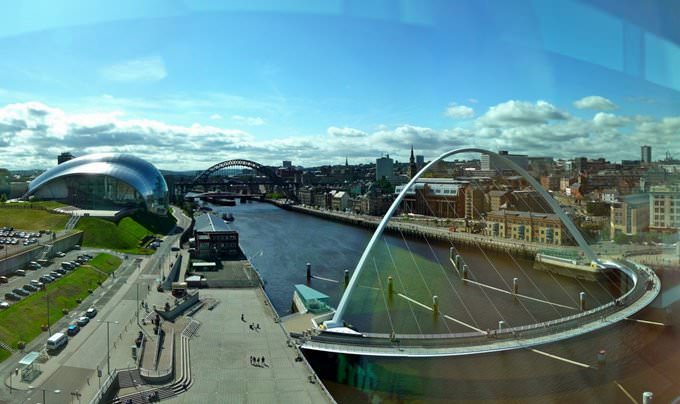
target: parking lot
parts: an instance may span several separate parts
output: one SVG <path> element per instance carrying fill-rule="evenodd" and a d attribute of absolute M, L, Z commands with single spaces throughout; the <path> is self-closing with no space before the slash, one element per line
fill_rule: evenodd
<path fill-rule="evenodd" d="M 8 283 L 4 283 L 4 279 L 0 279 L 0 309 L 3 309 L 31 294 L 39 290 L 42 285 L 51 282 L 47 276 L 54 278 L 60 277 L 77 268 L 66 269 L 70 265 L 62 265 L 62 263 L 71 262 L 76 263 L 80 255 L 81 264 L 90 260 L 82 255 L 86 255 L 92 258 L 92 255 L 83 253 L 79 250 L 72 250 L 68 252 L 58 252 L 58 255 L 51 259 L 45 266 L 36 263 L 32 265 L 29 264 L 24 268 L 12 274 L 4 275 Z M 8 293 L 14 293 L 18 298 L 8 298 Z"/>
<path fill-rule="evenodd" d="M 24 231 L 12 228 L 13 227 L 0 227 L 0 257 L 5 257 L 19 252 L 23 250 L 34 246 L 40 243 L 46 243 L 54 237 L 54 233 L 50 230 L 30 231 Z"/>

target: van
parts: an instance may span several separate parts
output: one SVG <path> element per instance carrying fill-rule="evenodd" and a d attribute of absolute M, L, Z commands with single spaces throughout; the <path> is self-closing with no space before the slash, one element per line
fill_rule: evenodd
<path fill-rule="evenodd" d="M 66 335 L 62 333 L 55 333 L 47 340 L 46 347 L 48 351 L 54 351 L 58 350 L 64 346 L 69 341 Z"/>

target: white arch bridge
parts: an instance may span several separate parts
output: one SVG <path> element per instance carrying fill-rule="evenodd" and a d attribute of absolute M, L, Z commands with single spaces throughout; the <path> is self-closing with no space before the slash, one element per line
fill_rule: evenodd
<path fill-rule="evenodd" d="M 378 226 L 361 257 L 347 285 L 346 289 L 332 318 L 325 321 L 314 336 L 304 339 L 303 348 L 330 352 L 379 356 L 414 357 L 451 356 L 510 350 L 535 346 L 570 338 L 610 326 L 635 314 L 651 303 L 660 292 L 660 281 L 652 269 L 627 260 L 600 260 L 583 238 L 578 229 L 557 203 L 528 172 L 504 156 L 481 148 L 460 148 L 443 154 L 429 163 L 412 178 L 397 197 Z M 619 296 L 592 309 L 548 321 L 515 327 L 484 330 L 472 327 L 474 331 L 462 333 L 410 334 L 365 333 L 347 327 L 344 318 L 348 304 L 357 286 L 358 279 L 373 248 L 383 234 L 388 222 L 397 210 L 408 191 L 427 170 L 445 158 L 462 153 L 484 153 L 498 159 L 521 175 L 545 200 L 560 219 L 589 261 L 592 269 L 597 272 L 615 271 L 629 279 L 631 287 Z M 412 300 L 416 304 L 435 312 L 437 308 Z"/>

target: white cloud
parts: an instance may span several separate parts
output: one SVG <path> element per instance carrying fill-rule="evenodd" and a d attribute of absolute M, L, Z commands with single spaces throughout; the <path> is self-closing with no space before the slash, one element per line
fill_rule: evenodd
<path fill-rule="evenodd" d="M 593 121 L 597 126 L 602 127 L 619 127 L 627 125 L 631 120 L 629 117 L 622 116 L 618 116 L 610 113 L 599 112 L 594 116 Z"/>
<path fill-rule="evenodd" d="M 451 103 L 445 111 L 445 115 L 452 118 L 459 119 L 471 118 L 475 115 L 473 108 L 466 106 L 462 105 L 458 105 L 455 103 Z"/>
<path fill-rule="evenodd" d="M 525 101 L 511 100 L 491 107 L 484 115 L 479 118 L 477 122 L 483 126 L 517 126 L 541 124 L 556 120 L 565 120 L 570 118 L 569 114 L 559 110 L 553 105 L 547 102 L 540 100 L 533 104 Z"/>
<path fill-rule="evenodd" d="M 469 97 L 468 102 L 472 104 L 477 104 L 479 102 L 478 99 L 474 98 L 470 98 Z"/>
<path fill-rule="evenodd" d="M 233 120 L 238 122 L 249 126 L 260 126 L 265 124 L 265 120 L 259 117 L 249 117 L 238 115 L 234 115 L 230 118 Z"/>
<path fill-rule="evenodd" d="M 161 80 L 167 76 L 164 60 L 158 56 L 152 56 L 148 57 L 129 60 L 105 67 L 100 70 L 100 74 L 103 78 L 111 81 L 122 82 L 157 81 Z"/>
<path fill-rule="evenodd" d="M 212 114 L 210 117 L 210 119 L 215 120 L 220 120 L 224 118 L 219 114 Z"/>
<path fill-rule="evenodd" d="M 333 137 L 345 137 L 350 138 L 363 137 L 367 136 L 367 133 L 363 131 L 357 129 L 346 127 L 341 128 L 337 127 L 329 127 L 327 130 L 327 134 Z"/>
<path fill-rule="evenodd" d="M 26 102 L 0 106 L 0 165 L 13 169 L 49 167 L 54 166 L 57 155 L 66 150 L 78 155 L 95 152 L 112 151 L 133 153 L 165 169 L 202 169 L 225 159 L 242 157 L 266 164 L 279 164 L 281 160 L 292 160 L 297 164 L 308 166 L 342 162 L 347 155 L 353 163 L 373 161 L 384 152 L 401 161 L 407 160 L 411 145 L 427 156 L 435 156 L 454 148 L 469 146 L 537 155 L 550 155 L 557 158 L 572 158 L 577 156 L 602 157 L 615 160 L 637 158 L 640 144 L 651 144 L 657 153 L 668 151 L 680 156 L 680 143 L 676 140 L 680 129 L 680 117 L 674 116 L 657 119 L 646 116 L 618 116 L 607 113 L 596 114 L 591 120 L 566 115 L 549 104 L 516 102 L 499 104 L 468 128 L 440 129 L 417 125 L 379 126 L 366 131 L 350 127 L 330 126 L 325 136 L 294 136 L 273 140 L 262 140 L 244 130 L 202 124 L 172 125 L 161 120 L 134 119 L 116 110 L 74 114 L 39 102 Z"/>
<path fill-rule="evenodd" d="M 577 100 L 573 103 L 576 108 L 581 109 L 607 110 L 614 110 L 618 106 L 608 99 L 600 96 L 588 96 Z"/>

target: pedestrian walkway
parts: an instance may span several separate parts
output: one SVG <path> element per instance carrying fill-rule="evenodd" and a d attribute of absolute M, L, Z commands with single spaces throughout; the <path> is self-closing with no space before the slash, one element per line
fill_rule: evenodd
<path fill-rule="evenodd" d="M 192 333 L 190 358 L 192 386 L 188 393 L 175 396 L 168 401 L 174 403 L 221 402 L 279 402 L 314 403 L 333 402 L 317 381 L 304 362 L 296 360 L 299 351 L 289 344 L 287 335 L 275 319 L 271 309 L 265 302 L 266 298 L 260 288 L 238 289 L 215 289 L 201 290 L 201 296 L 215 299 L 221 302 L 211 310 L 201 309 L 194 317 L 201 325 L 196 331 L 190 322 L 186 333 Z M 259 363 L 251 362 L 251 357 L 259 358 Z M 310 375 L 315 382 L 310 384 Z"/>

